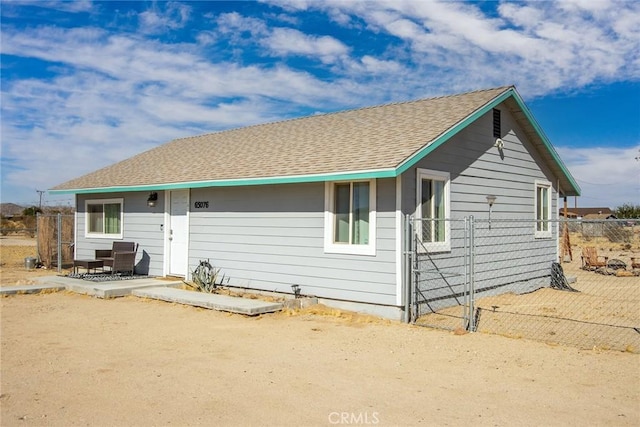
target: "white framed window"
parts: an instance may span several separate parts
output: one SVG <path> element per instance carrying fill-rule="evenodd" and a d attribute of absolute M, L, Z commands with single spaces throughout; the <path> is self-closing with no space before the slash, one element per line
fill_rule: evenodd
<path fill-rule="evenodd" d="M 375 255 L 376 229 L 376 180 L 371 180 L 359 181 L 325 182 L 325 211 L 324 246 L 325 252 L 364 255 Z"/>
<path fill-rule="evenodd" d="M 551 215 L 551 182 L 546 181 L 535 180 L 535 198 L 534 202 L 535 206 L 535 221 L 536 219 L 535 234 L 535 238 L 548 238 L 552 237 L 551 222 L 550 223 Z"/>
<path fill-rule="evenodd" d="M 113 199 L 98 199 L 85 201 L 85 236 L 93 238 L 123 238 L 123 198 L 115 198 Z"/>
<path fill-rule="evenodd" d="M 450 173 L 424 169 L 417 169 L 416 198 L 417 205 L 415 215 L 417 222 L 416 231 L 420 237 L 424 249 L 430 252 L 443 252 L 451 250 L 450 231 Z"/>

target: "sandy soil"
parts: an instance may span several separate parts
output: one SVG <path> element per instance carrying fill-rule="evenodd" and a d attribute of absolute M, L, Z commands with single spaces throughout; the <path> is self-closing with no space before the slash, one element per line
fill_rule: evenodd
<path fill-rule="evenodd" d="M 565 274 L 578 280 L 570 286 L 580 292 L 568 292 L 545 288 L 529 293 L 517 295 L 509 292 L 494 296 L 485 296 L 481 293 L 476 294 L 476 308 L 482 308 L 477 331 L 519 338 L 524 337 L 550 343 L 569 344 L 582 348 L 612 349 L 640 353 L 640 335 L 636 329 L 640 322 L 640 271 L 630 269 L 631 257 L 640 257 L 640 248 L 636 245 L 628 249 L 604 240 L 585 242 L 575 235 L 571 240 L 579 243 L 572 247 L 573 260 L 561 263 Z M 581 268 L 581 248 L 580 244 L 597 246 L 598 253 L 611 259 L 618 259 L 626 263 L 628 277 L 600 274 L 594 271 L 586 271 Z M 452 329 L 462 325 L 463 307 L 457 306 L 440 310 L 436 313 L 424 315 L 417 322 L 425 325 Z"/>
<path fill-rule="evenodd" d="M 36 239 L 22 236 L 0 236 L 0 285 L 23 285 L 36 283 L 33 281 L 33 277 L 52 275 L 58 274 L 57 270 L 53 270 L 42 268 L 38 268 L 27 271 L 25 268 L 25 258 L 30 257 L 37 257 Z M 69 270 L 63 270 L 60 274 L 67 274 Z"/>
<path fill-rule="evenodd" d="M 0 299 L 1 340 L 0 421 L 1 426 L 140 425 L 451 425 L 640 425 L 640 355 L 621 352 L 579 349 L 479 333 L 459 335 L 316 307 L 302 311 L 266 315 L 252 318 L 132 297 L 104 300 L 64 292 L 33 295 L 18 295 Z M 20 277 L 23 265 L 15 268 L 5 264 L 2 271 L 2 284 L 7 273 Z M 3 263 L 9 259 L 7 246 L 1 246 Z"/>

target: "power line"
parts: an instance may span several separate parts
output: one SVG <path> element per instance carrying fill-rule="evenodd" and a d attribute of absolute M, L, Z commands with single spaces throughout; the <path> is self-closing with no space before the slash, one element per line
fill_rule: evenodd
<path fill-rule="evenodd" d="M 596 183 L 588 182 L 577 178 L 575 179 L 581 183 L 592 185 L 602 185 L 606 186 L 617 185 L 621 185 L 626 184 L 630 181 L 623 181 L 608 183 Z"/>
<path fill-rule="evenodd" d="M 37 190 L 36 188 L 36 192 L 39 193 L 39 209 L 43 208 L 42 207 L 42 200 L 43 194 L 47 191 L 43 190 Z"/>

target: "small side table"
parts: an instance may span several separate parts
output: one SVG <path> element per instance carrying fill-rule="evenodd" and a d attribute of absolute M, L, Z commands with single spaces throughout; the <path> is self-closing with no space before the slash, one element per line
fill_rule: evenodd
<path fill-rule="evenodd" d="M 99 267 L 104 272 L 104 260 L 96 260 L 94 259 L 90 260 L 86 260 L 74 260 L 74 274 L 77 274 L 78 267 L 83 267 L 89 273 L 92 268 L 95 274 Z"/>

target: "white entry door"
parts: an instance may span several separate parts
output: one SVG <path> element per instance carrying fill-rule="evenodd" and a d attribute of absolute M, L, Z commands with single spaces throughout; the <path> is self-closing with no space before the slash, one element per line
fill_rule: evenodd
<path fill-rule="evenodd" d="M 169 275 L 186 277 L 188 264 L 188 221 L 189 199 L 189 190 L 176 190 L 170 192 L 169 233 Z"/>

